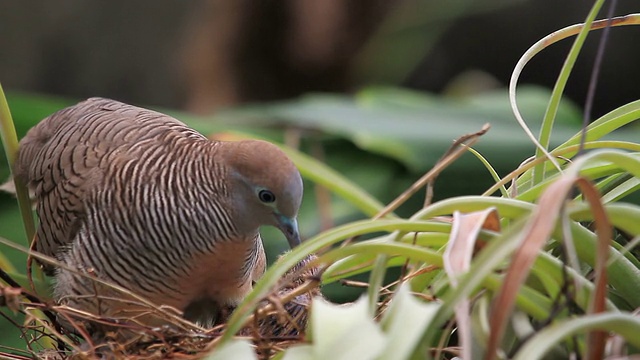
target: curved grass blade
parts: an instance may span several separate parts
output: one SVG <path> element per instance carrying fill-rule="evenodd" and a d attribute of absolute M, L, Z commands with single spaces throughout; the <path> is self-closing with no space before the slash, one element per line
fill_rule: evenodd
<path fill-rule="evenodd" d="M 9 166 L 12 167 L 18 151 L 18 142 L 14 124 L 11 115 L 10 110 L 1 85 L 0 86 L 0 136 L 3 143 Z M 30 242 L 34 240 L 35 228 L 28 191 L 25 185 L 14 179 L 14 184 L 20 210 L 26 235 Z"/>
<path fill-rule="evenodd" d="M 584 316 L 566 320 L 548 327 L 540 331 L 536 334 L 528 341 L 524 345 L 518 352 L 513 360 L 518 360 L 543 359 L 548 352 L 557 344 L 573 335 L 595 330 L 611 331 L 622 335 L 628 342 L 628 343 L 640 349 L 640 319 L 628 313 L 618 313 L 611 312 Z"/>

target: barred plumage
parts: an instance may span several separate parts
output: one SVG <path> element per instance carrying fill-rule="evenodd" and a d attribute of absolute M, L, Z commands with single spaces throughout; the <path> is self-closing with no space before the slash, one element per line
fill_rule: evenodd
<path fill-rule="evenodd" d="M 59 259 L 67 265 L 131 290 L 160 305 L 168 305 L 184 311 L 193 303 L 208 301 L 223 306 L 234 305 L 242 299 L 265 269 L 265 256 L 258 230 L 261 225 L 277 226 L 294 246 L 299 242 L 296 218 L 302 195 L 302 183 L 298 171 L 285 154 L 273 145 L 263 141 L 213 142 L 170 116 L 107 99 L 93 98 L 53 114 L 38 124 L 22 139 L 13 174 L 26 183 L 35 196 L 37 213 L 40 221 L 36 236 L 36 250 Z M 135 307 L 108 298 L 122 295 L 69 271 L 45 266 L 47 272 L 56 276 L 55 296 L 60 302 L 102 315 L 131 317 Z M 203 313 L 189 315 L 195 320 L 210 322 Z M 94 296 L 96 291 L 103 299 L 99 300 Z"/>

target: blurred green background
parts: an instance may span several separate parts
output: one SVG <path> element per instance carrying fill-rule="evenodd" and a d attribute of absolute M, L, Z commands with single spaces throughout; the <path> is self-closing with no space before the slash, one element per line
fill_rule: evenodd
<path fill-rule="evenodd" d="M 476 86 L 501 86 L 506 83 L 517 60 L 528 47 L 542 37 L 560 28 L 583 21 L 592 3 L 588 1 L 518 0 L 373 0 L 278 1 L 224 0 L 158 1 L 148 0 L 129 1 L 26 0 L 0 2 L 0 79 L 7 90 L 20 90 L 82 98 L 99 95 L 133 103 L 207 112 L 220 107 L 249 102 L 293 98 L 310 91 L 351 92 L 365 85 L 398 85 L 436 93 L 452 93 L 457 76 L 478 70 L 488 76 L 485 82 L 475 82 Z M 634 80 L 639 78 L 637 39 L 640 31 L 637 27 L 623 27 L 611 32 L 595 105 L 596 115 L 638 98 L 639 92 Z M 523 74 L 522 81 L 548 87 L 553 85 L 571 40 L 554 45 L 534 60 Z M 579 104 L 583 102 L 600 32 L 588 40 L 567 87 L 568 96 Z M 637 1 L 623 0 L 617 2 L 617 16 L 638 11 Z"/>
<path fill-rule="evenodd" d="M 100 96 L 166 111 L 206 134 L 235 130 L 300 145 L 301 150 L 321 160 L 384 202 L 392 200 L 435 163 L 456 137 L 479 130 L 485 122 L 493 127 L 476 147 L 503 176 L 532 154 L 533 147 L 513 118 L 504 87 L 518 58 L 537 40 L 555 30 L 582 21 L 591 6 L 590 2 L 537 0 L 430 0 L 382 1 L 348 0 L 240 1 L 224 0 L 105 2 L 71 0 L 51 1 L 0 1 L 0 81 L 8 95 L 19 137 L 46 115 L 86 97 Z M 639 97 L 638 28 L 632 27 L 612 30 L 594 105 L 595 117 Z M 518 99 L 524 115 L 535 131 L 545 110 L 550 91 L 571 41 L 564 41 L 546 50 L 524 70 Z M 581 113 L 598 38 L 590 37 L 571 77 L 552 142 L 559 143 L 580 130 Z M 307 238 L 332 225 L 365 216 L 340 199 L 323 193 L 308 183 L 300 221 L 301 230 Z M 478 194 L 494 183 L 485 168 L 469 153 L 440 175 L 435 188 L 435 200 L 457 195 Z M 0 236 L 26 245 L 14 198 L 0 193 Z M 264 229 L 270 261 L 287 247 L 280 234 Z M 23 346 L 16 329 L 0 319 L 0 345 Z M 354 292 L 334 284 L 325 291 L 335 300 L 353 299 Z M 0 247 L 20 271 L 25 268 L 23 254 Z M 409 215 L 421 206 L 422 199 L 415 197 L 398 211 Z M 617 15 L 637 11 L 637 2 L 619 1 Z M 615 138 L 630 140 L 639 138 L 636 129 L 627 129 Z M 8 179 L 9 169 L 4 161 L 0 162 L 0 179 Z"/>

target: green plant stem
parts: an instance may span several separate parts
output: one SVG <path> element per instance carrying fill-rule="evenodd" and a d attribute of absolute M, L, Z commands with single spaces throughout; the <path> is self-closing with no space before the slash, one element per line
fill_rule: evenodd
<path fill-rule="evenodd" d="M 296 165 L 303 176 L 317 184 L 323 186 L 329 190 L 352 204 L 368 216 L 373 216 L 379 213 L 383 208 L 383 204 L 361 188 L 343 176 L 319 161 L 301 152 L 288 147 L 283 146 L 282 149 L 292 160 Z M 384 217 L 393 218 L 397 216 L 386 213 Z"/>
<path fill-rule="evenodd" d="M 489 172 L 493 179 L 496 183 L 500 182 L 501 178 L 500 177 L 491 164 L 484 156 L 473 148 L 469 147 L 468 149 L 472 154 L 478 158 L 478 159 L 485 167 Z M 507 198 L 509 197 L 509 193 L 504 185 L 500 185 L 499 188 L 503 197 Z"/>
<path fill-rule="evenodd" d="M 2 87 L 0 83 L 0 133 L 9 166 L 12 168 L 18 151 L 18 143 L 16 131 L 5 95 Z M 29 242 L 33 240 L 35 232 L 35 227 L 31 207 L 28 190 L 22 182 L 14 178 L 15 189 L 26 235 Z"/>
<path fill-rule="evenodd" d="M 604 0 L 596 0 L 586 19 L 584 24 L 576 38 L 569 53 L 566 58 L 555 85 L 546 111 L 544 117 L 539 137 L 539 141 L 543 148 L 536 148 L 536 157 L 541 157 L 545 155 L 543 150 L 548 149 L 552 130 L 555 120 L 560 102 L 569 77 L 586 38 L 591 29 L 591 25 L 604 3 Z M 540 164 L 533 169 L 533 185 L 541 182 L 544 176 L 544 164 Z"/>

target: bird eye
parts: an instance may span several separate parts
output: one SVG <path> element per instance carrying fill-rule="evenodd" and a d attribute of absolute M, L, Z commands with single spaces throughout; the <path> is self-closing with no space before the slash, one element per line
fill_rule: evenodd
<path fill-rule="evenodd" d="M 261 190 L 258 194 L 259 199 L 263 202 L 266 203 L 273 203 L 276 199 L 275 195 L 270 191 L 268 190 Z"/>

